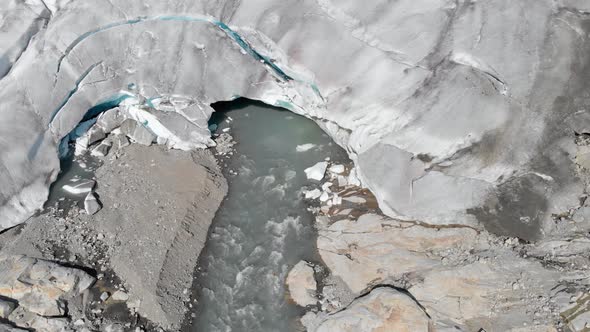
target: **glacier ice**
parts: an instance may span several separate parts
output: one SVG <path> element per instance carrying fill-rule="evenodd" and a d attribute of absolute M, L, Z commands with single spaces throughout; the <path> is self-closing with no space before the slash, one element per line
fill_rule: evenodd
<path fill-rule="evenodd" d="M 589 6 L 583 1 L 569 0 L 429 1 L 425 0 L 377 1 L 371 7 L 360 1 L 303 0 L 227 1 L 159 1 L 93 0 L 38 2 L 9 0 L 0 10 L 1 16 L 15 18 L 0 29 L 0 72 L 7 72 L 0 82 L 0 230 L 22 222 L 44 203 L 49 185 L 59 173 L 58 149 L 61 143 L 81 122 L 89 120 L 96 106 L 116 99 L 134 120 L 147 124 L 160 141 L 173 148 L 190 149 L 211 146 L 207 121 L 212 111 L 210 103 L 242 96 L 279 106 L 313 119 L 350 154 L 356 165 L 355 176 L 375 194 L 384 213 L 437 224 L 464 224 L 479 227 L 494 218 L 517 224 L 521 217 L 530 217 L 537 225 L 550 228 L 550 216 L 576 204 L 583 187 L 576 179 L 571 155 L 574 147 L 568 120 L 585 107 L 582 87 L 587 80 L 587 26 L 583 23 Z"/>

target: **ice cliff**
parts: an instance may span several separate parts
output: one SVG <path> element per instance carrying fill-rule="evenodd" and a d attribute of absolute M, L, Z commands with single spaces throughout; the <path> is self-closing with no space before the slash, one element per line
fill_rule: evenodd
<path fill-rule="evenodd" d="M 577 205 L 583 189 L 576 179 L 574 132 L 584 133 L 588 98 L 584 85 L 588 76 L 590 8 L 583 0 L 497 0 L 493 1 L 441 0 L 360 1 L 294 0 L 221 1 L 81 0 L 64 1 L 10 0 L 0 7 L 0 75 L 5 75 L 0 81 L 0 230 L 19 224 L 43 205 L 49 186 L 59 171 L 58 148 L 62 140 L 82 121 L 91 117 L 87 110 L 126 96 L 174 129 L 176 137 L 190 148 L 211 146 L 207 124 L 213 102 L 242 96 L 280 106 L 313 119 L 350 153 L 362 183 L 374 192 L 385 214 L 435 224 L 462 224 L 532 238 L 551 230 L 550 217 Z"/>

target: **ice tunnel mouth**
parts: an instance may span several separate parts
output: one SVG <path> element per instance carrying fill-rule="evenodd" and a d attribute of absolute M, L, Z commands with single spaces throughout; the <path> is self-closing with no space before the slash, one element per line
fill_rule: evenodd
<path fill-rule="evenodd" d="M 183 325 L 185 331 L 207 330 L 225 325 L 238 330 L 293 330 L 305 310 L 289 300 L 285 284 L 286 273 L 301 260 L 323 265 L 316 246 L 317 231 L 314 227 L 314 215 L 308 209 L 311 203 L 303 199 L 302 193 L 306 187 L 316 185 L 309 182 L 303 170 L 327 158 L 336 163 L 350 163 L 346 151 L 339 146 L 312 120 L 284 108 L 269 105 L 261 101 L 239 97 L 229 101 L 219 101 L 210 105 L 215 110 L 207 123 L 219 145 L 212 149 L 230 188 L 208 231 L 204 249 L 194 254 L 199 260 L 195 271 L 192 292 L 198 301 L 193 313 L 197 316 L 191 321 L 191 311 L 187 313 Z M 84 169 L 70 159 L 75 157 L 72 149 L 62 160 L 63 170 L 51 189 L 51 206 L 62 193 L 59 188 L 74 177 L 93 179 L 95 168 L 101 167 L 99 159 L 80 159 L 89 166 Z M 110 99 L 91 108 L 81 123 L 96 122 L 96 118 L 120 104 L 119 99 Z M 229 151 L 218 142 L 227 136 L 232 142 Z M 310 143 L 314 147 L 301 153 L 296 147 Z M 224 321 L 218 320 L 225 315 L 229 318 Z M 97 192 L 100 193 L 100 179 Z"/>

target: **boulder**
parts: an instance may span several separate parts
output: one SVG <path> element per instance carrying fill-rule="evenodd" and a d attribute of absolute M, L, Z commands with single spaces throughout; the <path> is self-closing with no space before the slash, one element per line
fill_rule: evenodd
<path fill-rule="evenodd" d="M 17 306 L 16 302 L 0 299 L 0 319 L 7 319 L 10 314 Z"/>
<path fill-rule="evenodd" d="M 317 289 L 317 284 L 314 275 L 314 269 L 304 261 L 301 261 L 295 265 L 288 274 L 286 282 L 292 299 L 299 305 L 304 307 L 309 305 L 313 305 L 317 303 L 316 293 Z"/>
<path fill-rule="evenodd" d="M 91 192 L 89 192 L 84 201 L 84 208 L 87 214 L 92 215 L 96 214 L 102 207 L 95 193 Z"/>

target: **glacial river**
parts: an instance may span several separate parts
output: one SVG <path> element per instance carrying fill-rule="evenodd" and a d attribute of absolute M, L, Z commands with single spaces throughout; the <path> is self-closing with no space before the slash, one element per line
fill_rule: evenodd
<path fill-rule="evenodd" d="M 229 183 L 229 193 L 217 213 L 210 230 L 205 248 L 200 256 L 194 291 L 198 301 L 193 313 L 194 317 L 190 331 L 301 331 L 299 318 L 303 311 L 289 300 L 284 281 L 290 268 L 301 260 L 317 261 L 316 233 L 313 227 L 313 217 L 302 200 L 300 192 L 302 187 L 310 184 L 303 170 L 328 157 L 334 160 L 346 160 L 346 153 L 329 138 L 313 121 L 287 111 L 244 100 L 229 103 L 217 104 L 214 122 L 218 124 L 217 133 L 222 133 L 224 128 L 230 128 L 229 132 L 237 143 L 236 150 L 230 159 L 225 159 L 224 173 Z M 315 148 L 302 152 L 296 152 L 297 145 L 315 144 Z M 236 171 L 238 175 L 229 174 L 229 170 Z"/>

